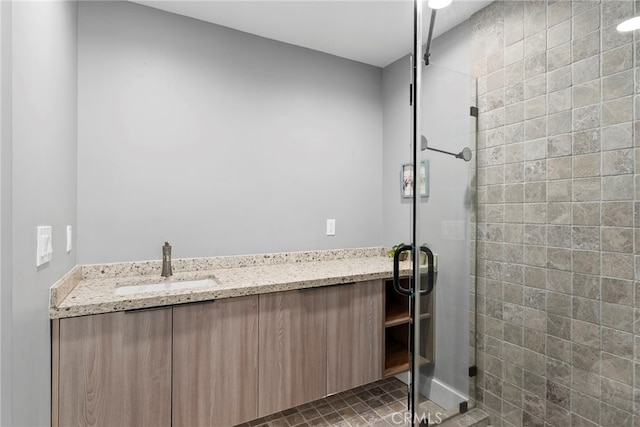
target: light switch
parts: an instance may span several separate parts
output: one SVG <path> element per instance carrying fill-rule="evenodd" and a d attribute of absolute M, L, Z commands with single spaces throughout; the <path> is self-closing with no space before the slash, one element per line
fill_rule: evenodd
<path fill-rule="evenodd" d="M 71 225 L 67 225 L 66 228 L 66 251 L 69 252 L 71 251 L 72 247 L 72 227 Z"/>
<path fill-rule="evenodd" d="M 52 226 L 37 226 L 37 254 L 36 266 L 38 267 L 46 263 L 51 261 L 53 252 L 52 237 Z"/>

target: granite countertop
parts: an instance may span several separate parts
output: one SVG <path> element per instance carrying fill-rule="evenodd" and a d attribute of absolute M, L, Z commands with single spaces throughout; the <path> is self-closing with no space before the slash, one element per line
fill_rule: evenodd
<path fill-rule="evenodd" d="M 115 295 L 116 287 L 161 282 L 167 280 L 160 276 L 161 261 L 137 262 L 99 265 L 77 266 L 51 287 L 50 304 L 50 317 L 54 319 L 170 305 L 242 296 L 371 280 L 392 278 L 393 270 L 392 259 L 386 256 L 384 248 L 361 248 L 337 250 L 283 253 L 227 257 L 220 257 L 174 260 L 174 274 L 168 281 L 198 280 L 213 277 L 217 283 L 205 287 L 177 290 L 167 290 L 125 295 Z M 410 262 L 402 262 L 400 274 L 405 277 L 411 274 Z"/>

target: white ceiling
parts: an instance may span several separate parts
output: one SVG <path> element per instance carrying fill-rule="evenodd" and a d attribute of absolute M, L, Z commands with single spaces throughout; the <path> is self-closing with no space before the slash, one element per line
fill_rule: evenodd
<path fill-rule="evenodd" d="M 413 0 L 279 0 L 130 0 L 137 3 L 276 40 L 320 51 L 380 67 L 385 66 L 410 52 L 412 48 L 413 28 Z M 468 19 L 472 14 L 489 4 L 493 0 L 454 0 L 451 6 L 438 11 L 434 33 L 436 37 Z M 423 24 L 425 41 L 429 23 L 430 11 L 425 2 Z"/>

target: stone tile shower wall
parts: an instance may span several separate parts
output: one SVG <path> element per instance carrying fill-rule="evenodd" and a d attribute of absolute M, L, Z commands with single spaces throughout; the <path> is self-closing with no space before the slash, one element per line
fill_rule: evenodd
<path fill-rule="evenodd" d="M 640 143 L 640 99 L 637 95 L 640 84 L 640 36 L 616 32 L 615 25 L 625 18 L 640 14 L 640 1 L 497 1 L 472 17 L 472 71 L 479 81 L 477 294 L 478 404 L 491 414 L 494 426 L 640 426 L 640 274 Z"/>

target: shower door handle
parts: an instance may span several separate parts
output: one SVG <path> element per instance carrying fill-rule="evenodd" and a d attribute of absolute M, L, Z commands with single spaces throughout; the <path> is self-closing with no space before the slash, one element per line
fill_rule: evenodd
<path fill-rule="evenodd" d="M 413 245 L 405 245 L 395 250 L 393 265 L 393 287 L 399 294 L 407 296 L 413 296 L 415 287 L 413 277 L 410 281 L 410 288 L 404 288 L 400 286 L 399 279 L 399 261 L 400 255 L 404 252 L 413 250 Z M 427 270 L 426 277 L 427 289 L 418 291 L 418 294 L 422 296 L 428 295 L 432 292 L 435 285 L 434 257 L 432 251 L 426 246 L 421 246 L 419 251 L 426 253 L 427 257 Z"/>
<path fill-rule="evenodd" d="M 396 249 L 395 252 L 393 262 L 393 287 L 399 294 L 407 296 L 412 296 L 412 289 L 409 289 L 401 287 L 399 281 L 399 258 L 402 253 L 408 251 L 412 250 L 413 246 L 411 245 L 405 245 Z"/>
<path fill-rule="evenodd" d="M 434 255 L 432 251 L 426 246 L 421 246 L 419 251 L 426 253 L 427 257 L 427 289 L 418 291 L 421 296 L 428 295 L 432 292 L 435 285 Z M 423 275 L 421 275 L 422 280 Z"/>

